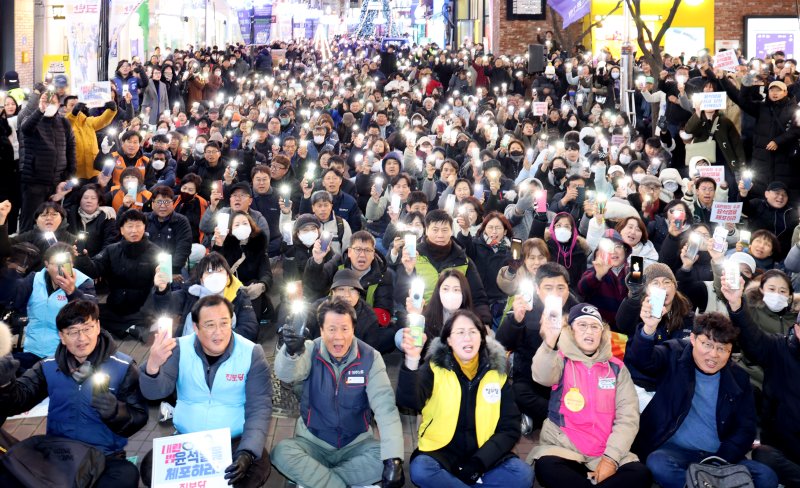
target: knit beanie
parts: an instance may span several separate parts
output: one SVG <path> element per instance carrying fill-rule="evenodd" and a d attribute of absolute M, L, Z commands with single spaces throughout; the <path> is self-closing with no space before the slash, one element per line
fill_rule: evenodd
<path fill-rule="evenodd" d="M 651 264 L 644 269 L 644 286 L 648 287 L 652 281 L 658 278 L 667 278 L 677 284 L 677 281 L 673 272 L 670 267 L 665 264 L 656 262 Z"/>

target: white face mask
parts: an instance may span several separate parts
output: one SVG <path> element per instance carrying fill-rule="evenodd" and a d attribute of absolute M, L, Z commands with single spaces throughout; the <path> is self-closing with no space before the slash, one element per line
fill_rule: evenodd
<path fill-rule="evenodd" d="M 313 231 L 302 232 L 298 234 L 298 238 L 305 246 L 309 247 L 313 246 L 314 242 L 318 239 L 319 235 L 318 231 L 315 230 Z"/>
<path fill-rule="evenodd" d="M 156 132 L 157 134 L 164 135 L 168 133 L 168 129 L 164 128 L 159 128 Z"/>
<path fill-rule="evenodd" d="M 55 116 L 59 109 L 59 105 L 57 105 L 52 104 L 47 106 L 43 114 L 44 117 L 51 117 Z"/>
<path fill-rule="evenodd" d="M 613 79 L 618 79 L 620 75 L 619 72 L 613 72 L 612 71 L 611 76 Z"/>
<path fill-rule="evenodd" d="M 575 120 L 569 120 L 568 123 L 569 127 L 573 128 L 577 126 L 577 121 Z"/>
<path fill-rule="evenodd" d="M 673 194 L 677 191 L 679 186 L 677 182 L 672 181 L 668 181 L 663 184 L 664 189 L 668 192 Z"/>
<path fill-rule="evenodd" d="M 618 159 L 619 163 L 623 165 L 627 165 L 631 162 L 632 158 L 631 155 L 627 154 L 620 154 Z"/>
<path fill-rule="evenodd" d="M 555 237 L 557 241 L 561 243 L 565 243 L 569 241 L 572 237 L 572 230 L 565 228 L 561 227 L 555 229 Z"/>
<path fill-rule="evenodd" d="M 157 171 L 158 171 L 162 170 L 165 166 L 166 162 L 162 160 L 153 160 L 152 163 L 152 167 Z"/>
<path fill-rule="evenodd" d="M 693 135 L 681 130 L 679 133 L 681 139 L 687 141 L 692 139 L 693 137 Z"/>
<path fill-rule="evenodd" d="M 205 148 L 206 144 L 202 143 L 199 143 L 195 145 L 195 148 L 198 153 L 203 153 Z"/>
<path fill-rule="evenodd" d="M 237 227 L 232 230 L 232 235 L 240 241 L 246 240 L 250 237 L 252 230 L 249 225 L 242 225 Z"/>
<path fill-rule="evenodd" d="M 214 294 L 218 294 L 222 292 L 227 284 L 228 278 L 226 273 L 222 272 L 215 272 L 207 275 L 203 279 L 202 283 L 204 287 Z"/>
<path fill-rule="evenodd" d="M 324 136 L 315 135 L 313 138 L 315 144 L 321 144 L 324 142 L 325 138 Z"/>
<path fill-rule="evenodd" d="M 788 297 L 784 295 L 778 293 L 770 292 L 764 292 L 763 300 L 768 309 L 774 312 L 779 312 L 783 310 L 788 307 L 789 303 Z"/>
<path fill-rule="evenodd" d="M 631 176 L 634 182 L 639 183 L 640 183 L 646 174 L 644 173 L 637 173 Z"/>
<path fill-rule="evenodd" d="M 440 292 L 440 299 L 444 308 L 449 311 L 454 311 L 459 309 L 462 305 L 463 297 L 460 292 Z"/>

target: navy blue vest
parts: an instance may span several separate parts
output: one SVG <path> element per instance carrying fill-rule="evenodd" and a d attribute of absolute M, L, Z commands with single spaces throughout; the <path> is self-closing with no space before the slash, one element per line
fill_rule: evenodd
<path fill-rule="evenodd" d="M 344 368 L 340 376 L 336 375 L 334 366 L 324 359 L 320 353 L 321 341 L 316 344 L 313 351 L 311 371 L 304 382 L 300 408 L 300 413 L 307 428 L 314 435 L 336 448 L 343 448 L 361 434 L 367 431 L 372 420 L 372 413 L 366 391 L 370 371 L 373 365 L 375 351 L 369 345 L 357 339 L 353 339 L 357 345 L 357 357 Z"/>
<path fill-rule="evenodd" d="M 106 426 L 99 414 L 91 405 L 92 395 L 91 377 L 82 383 L 77 383 L 72 376 L 61 371 L 54 357 L 42 361 L 42 368 L 47 384 L 50 399 L 47 423 L 47 435 L 59 436 L 83 442 L 102 450 L 107 455 L 123 450 L 129 439 L 117 435 Z M 117 351 L 96 369 L 110 375 L 109 391 L 115 395 L 124 379 L 132 359 L 123 353 Z"/>

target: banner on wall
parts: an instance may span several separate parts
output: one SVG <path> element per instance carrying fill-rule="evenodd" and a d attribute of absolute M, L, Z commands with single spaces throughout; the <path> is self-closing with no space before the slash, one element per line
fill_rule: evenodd
<path fill-rule="evenodd" d="M 70 58 L 70 70 L 69 83 L 73 93 L 79 87 L 87 83 L 98 81 L 97 67 L 98 63 L 99 30 L 100 20 L 100 0 L 66 0 L 65 5 L 68 42 L 68 50 Z"/>
<path fill-rule="evenodd" d="M 69 77 L 70 66 L 69 57 L 68 55 L 63 55 L 59 54 L 55 55 L 51 54 L 47 54 L 43 56 L 43 68 L 42 73 L 49 73 L 53 75 L 60 74 L 64 74 Z"/>

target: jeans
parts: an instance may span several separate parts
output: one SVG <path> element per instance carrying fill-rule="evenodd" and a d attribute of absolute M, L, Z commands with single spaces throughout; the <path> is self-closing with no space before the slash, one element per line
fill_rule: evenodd
<path fill-rule="evenodd" d="M 654 480 L 663 488 L 684 488 L 686 480 L 686 472 L 690 464 L 697 463 L 712 454 L 698 451 L 687 450 L 671 445 L 666 445 L 647 456 L 646 464 L 652 473 Z M 774 471 L 767 466 L 759 462 L 746 459 L 742 459 L 738 464 L 746 467 L 751 475 L 756 488 L 776 488 L 778 484 L 778 478 Z"/>
<path fill-rule="evenodd" d="M 481 476 L 482 484 L 472 485 L 484 488 L 490 488 L 494 487 L 503 488 L 530 488 L 533 483 L 533 470 L 531 466 L 516 457 L 511 457 L 488 471 Z M 410 462 L 410 476 L 413 483 L 421 488 L 462 488 L 468 486 L 447 470 L 432 457 L 421 453 Z"/>

